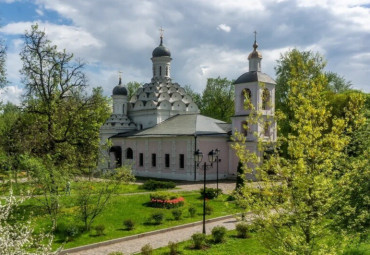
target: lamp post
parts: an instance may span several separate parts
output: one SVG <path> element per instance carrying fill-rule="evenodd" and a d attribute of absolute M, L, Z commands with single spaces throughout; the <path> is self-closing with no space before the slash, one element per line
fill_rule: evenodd
<path fill-rule="evenodd" d="M 205 161 L 203 165 L 204 175 L 204 180 L 203 199 L 203 234 L 206 234 L 205 221 L 205 217 L 206 199 L 206 171 L 207 167 L 213 166 L 212 165 L 215 160 L 215 152 L 216 151 L 212 150 L 208 153 L 208 159 L 211 164 L 206 165 L 208 164 Z M 198 149 L 198 150 L 194 152 L 194 154 L 195 162 L 197 163 L 197 167 L 199 167 L 201 160 L 202 162 L 203 157 L 203 153 Z"/>
<path fill-rule="evenodd" d="M 218 176 L 219 170 L 219 166 L 218 168 L 219 160 L 219 153 L 220 151 L 217 147 L 215 151 L 214 151 L 215 153 L 217 170 L 216 175 L 216 186 L 217 198 L 219 194 L 219 189 L 218 185 L 219 181 L 219 174 Z"/>

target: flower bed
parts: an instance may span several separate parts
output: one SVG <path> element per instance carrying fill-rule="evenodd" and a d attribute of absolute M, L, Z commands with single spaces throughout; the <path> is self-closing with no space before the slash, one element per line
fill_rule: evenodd
<path fill-rule="evenodd" d="M 150 206 L 154 207 L 165 208 L 174 208 L 179 207 L 184 205 L 184 198 L 173 193 L 165 192 L 158 192 L 150 194 Z"/>

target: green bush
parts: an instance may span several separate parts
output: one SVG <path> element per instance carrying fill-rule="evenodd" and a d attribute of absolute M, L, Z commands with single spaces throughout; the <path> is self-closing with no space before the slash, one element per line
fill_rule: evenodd
<path fill-rule="evenodd" d="M 190 217 L 194 217 L 196 213 L 196 208 L 192 206 L 188 208 L 188 211 L 190 215 Z"/>
<path fill-rule="evenodd" d="M 215 243 L 219 243 L 224 242 L 226 235 L 227 229 L 223 226 L 217 226 L 212 229 L 212 236 Z"/>
<path fill-rule="evenodd" d="M 179 197 L 179 195 L 171 192 L 161 191 L 153 193 L 150 194 L 150 199 L 159 200 L 170 200 L 175 199 Z"/>
<path fill-rule="evenodd" d="M 222 194 L 222 190 L 220 189 L 210 188 L 206 188 L 205 193 L 205 197 L 208 199 L 212 199 L 216 197 L 217 197 L 217 190 L 219 195 Z M 204 188 L 200 189 L 200 193 L 203 198 L 204 194 L 204 189 L 202 189 Z"/>
<path fill-rule="evenodd" d="M 243 222 L 236 224 L 236 226 L 237 236 L 241 238 L 248 238 L 249 236 L 249 225 L 247 223 Z"/>
<path fill-rule="evenodd" d="M 126 228 L 126 230 L 133 230 L 135 226 L 135 224 L 133 220 L 131 219 L 127 219 L 123 221 L 123 224 Z"/>
<path fill-rule="evenodd" d="M 211 205 L 207 204 L 206 203 L 205 210 L 205 214 L 207 215 L 211 215 L 213 211 L 213 207 Z"/>
<path fill-rule="evenodd" d="M 180 220 L 180 219 L 182 215 L 182 210 L 178 209 L 174 209 L 173 211 L 172 209 L 172 214 L 175 220 Z"/>
<path fill-rule="evenodd" d="M 174 182 L 170 181 L 165 181 L 151 180 L 151 179 L 144 182 L 144 184 L 142 186 L 143 189 L 148 190 L 155 191 L 153 190 L 162 189 L 172 189 L 176 187 L 176 185 Z"/>
<path fill-rule="evenodd" d="M 152 214 L 151 217 L 151 218 L 155 223 L 156 224 L 158 225 L 161 224 L 164 218 L 164 216 L 163 212 L 156 212 Z"/>
<path fill-rule="evenodd" d="M 115 251 L 117 252 L 112 252 L 107 255 L 125 255 L 121 252 Z"/>
<path fill-rule="evenodd" d="M 65 232 L 64 232 L 66 237 L 68 238 L 68 241 L 73 241 L 75 237 L 76 238 L 79 234 L 79 232 L 80 232 L 78 227 L 74 225 L 69 225 L 71 226 L 66 227 Z"/>
<path fill-rule="evenodd" d="M 96 232 L 97 237 L 98 236 L 100 236 L 104 235 L 105 226 L 102 224 L 100 224 L 94 227 L 94 228 Z"/>
<path fill-rule="evenodd" d="M 182 253 L 179 251 L 178 244 L 174 242 L 170 241 L 168 244 L 169 249 L 170 251 L 169 250 L 169 255 L 177 255 Z"/>
<path fill-rule="evenodd" d="M 153 249 L 151 245 L 149 244 L 144 245 L 141 249 L 141 254 L 144 255 L 152 255 L 153 253 Z"/>
<path fill-rule="evenodd" d="M 191 239 L 193 243 L 195 249 L 201 249 L 205 244 L 206 237 L 205 234 L 199 233 L 194 233 L 191 237 Z"/>

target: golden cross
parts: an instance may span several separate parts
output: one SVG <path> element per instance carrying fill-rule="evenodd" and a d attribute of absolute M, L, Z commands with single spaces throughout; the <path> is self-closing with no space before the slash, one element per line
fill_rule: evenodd
<path fill-rule="evenodd" d="M 258 32 L 254 31 L 255 36 L 255 40 L 256 42 L 256 37 L 257 33 Z"/>
<path fill-rule="evenodd" d="M 164 31 L 162 27 L 159 29 L 160 33 L 160 37 L 163 37 L 163 33 Z"/>

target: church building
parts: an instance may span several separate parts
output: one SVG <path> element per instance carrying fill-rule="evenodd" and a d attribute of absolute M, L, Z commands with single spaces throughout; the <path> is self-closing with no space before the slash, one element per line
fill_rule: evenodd
<path fill-rule="evenodd" d="M 150 81 L 139 88 L 133 96 L 129 99 L 127 89 L 122 83 L 121 78 L 112 93 L 113 105 L 113 113 L 100 129 L 100 137 L 103 144 L 110 139 L 112 146 L 106 154 L 108 159 L 101 168 L 115 168 L 125 164 L 131 164 L 135 176 L 180 180 L 195 181 L 203 179 L 203 169 L 197 166 L 194 153 L 199 149 L 205 156 L 200 165 L 205 161 L 209 163 L 207 158 L 208 152 L 218 149 L 218 164 L 214 163 L 212 167 L 207 168 L 207 180 L 235 178 L 238 164 L 238 160 L 231 146 L 232 142 L 231 137 L 235 131 L 242 132 L 246 137 L 246 146 L 251 151 L 257 151 L 257 143 L 256 134 L 265 136 L 274 141 L 276 140 L 276 124 L 265 126 L 254 124 L 250 125 L 245 129 L 247 117 L 249 113 L 244 104 L 245 98 L 248 97 L 257 110 L 261 110 L 263 116 L 267 118 L 274 115 L 275 81 L 269 76 L 261 71 L 262 54 L 257 50 L 258 46 L 255 39 L 252 51 L 249 56 L 249 71 L 241 75 L 235 82 L 235 113 L 230 124 L 216 119 L 201 115 L 198 107 L 182 87 L 171 79 L 171 52 L 163 43 L 163 35 L 161 35 L 159 46 L 152 51 L 152 64 L 153 76 Z"/>

